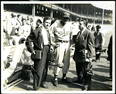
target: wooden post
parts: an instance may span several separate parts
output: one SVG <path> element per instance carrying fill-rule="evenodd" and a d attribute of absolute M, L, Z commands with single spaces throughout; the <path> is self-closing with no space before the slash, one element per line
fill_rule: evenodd
<path fill-rule="evenodd" d="M 51 3 L 51 10 L 50 17 L 53 18 L 53 14 L 52 5 Z"/>
<path fill-rule="evenodd" d="M 95 23 L 95 19 L 96 15 L 95 6 L 94 8 L 94 25 Z"/>
<path fill-rule="evenodd" d="M 34 18 L 35 14 L 35 4 L 33 4 L 32 9 L 32 15 Z"/>

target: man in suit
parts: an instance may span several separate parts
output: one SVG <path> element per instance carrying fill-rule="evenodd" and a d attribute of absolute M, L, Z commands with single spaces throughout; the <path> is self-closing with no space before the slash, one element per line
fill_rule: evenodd
<path fill-rule="evenodd" d="M 32 58 L 34 62 L 34 67 L 35 73 L 33 72 L 34 77 L 33 81 L 34 80 L 33 86 L 34 90 L 38 90 L 36 89 L 39 88 L 41 86 L 46 88 L 47 86 L 45 84 L 47 74 L 48 64 L 47 59 L 50 47 L 49 33 L 49 28 L 51 24 L 51 19 L 49 18 L 44 18 L 43 22 L 43 26 L 41 20 L 37 20 L 36 24 L 37 26 L 34 31 L 33 29 L 27 39 L 27 48 L 29 48 L 28 50 L 33 54 L 37 54 L 36 51 L 39 50 L 43 52 L 41 53 L 39 52 L 37 57 L 39 58 L 37 59 L 34 57 Z"/>
<path fill-rule="evenodd" d="M 91 33 L 86 27 L 86 21 L 84 20 L 80 20 L 79 24 L 79 28 L 80 30 L 73 38 L 73 40 L 75 44 L 75 50 L 73 59 L 75 60 L 76 64 L 76 70 L 78 78 L 75 82 L 74 80 L 74 82 L 82 83 L 86 85 L 87 83 L 87 78 L 86 80 L 87 76 L 87 70 L 86 72 L 87 68 L 87 64 L 89 64 L 86 62 L 91 62 L 92 58 L 93 52 L 94 41 Z"/>
<path fill-rule="evenodd" d="M 100 60 L 101 53 L 102 49 L 103 40 L 103 36 L 101 32 L 100 31 L 101 26 L 99 25 L 97 25 L 96 28 L 96 30 L 94 34 L 95 40 L 95 51 L 96 57 L 96 61 Z"/>

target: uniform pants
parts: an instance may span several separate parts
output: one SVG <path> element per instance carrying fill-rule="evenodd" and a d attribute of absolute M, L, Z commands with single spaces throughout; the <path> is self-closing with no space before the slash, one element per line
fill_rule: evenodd
<path fill-rule="evenodd" d="M 33 83 L 35 88 L 39 87 L 37 88 L 39 88 L 41 84 L 41 83 L 45 81 L 47 76 L 48 66 L 47 58 L 49 50 L 49 46 L 46 45 L 45 47 L 44 45 L 42 59 L 40 61 L 36 60 L 34 62 L 34 68 L 36 71 L 38 75 L 38 76 L 34 73 L 33 72 L 34 78 L 34 83 Z"/>
<path fill-rule="evenodd" d="M 68 43 L 62 42 L 57 43 L 59 44 L 59 47 L 56 48 L 57 53 L 56 57 L 56 61 L 55 62 L 57 66 L 54 68 L 54 73 L 55 75 L 59 75 L 60 69 L 61 71 L 61 66 L 63 66 L 63 70 L 62 68 L 63 74 L 66 74 L 68 72 L 70 61 L 70 55 L 69 42 Z"/>

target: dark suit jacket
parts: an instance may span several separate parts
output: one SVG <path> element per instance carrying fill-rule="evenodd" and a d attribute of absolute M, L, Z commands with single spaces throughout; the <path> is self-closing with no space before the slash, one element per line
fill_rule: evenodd
<path fill-rule="evenodd" d="M 102 45 L 103 41 L 102 33 L 100 32 L 97 33 L 97 32 L 94 33 L 95 39 L 95 47 L 98 48 L 102 49 Z"/>
<path fill-rule="evenodd" d="M 74 56 L 74 60 L 79 61 L 81 61 L 82 59 L 82 61 L 86 58 L 88 57 L 89 58 L 93 56 L 93 51 L 94 43 L 94 39 L 92 33 L 88 30 L 86 29 L 80 36 L 80 32 L 78 32 L 76 36 L 74 36 L 73 40 L 75 44 L 75 51 Z M 87 54 L 85 56 L 85 50 L 87 50 Z"/>
<path fill-rule="evenodd" d="M 31 32 L 29 36 L 28 36 L 26 40 L 26 44 L 28 51 L 32 53 L 34 50 L 42 50 L 43 48 L 43 38 L 41 33 L 41 29 L 40 28 L 36 28 L 34 31 L 31 27 Z M 33 46 L 32 44 L 33 42 Z"/>
<path fill-rule="evenodd" d="M 111 35 L 110 40 L 108 46 L 108 52 L 107 50 L 108 58 L 107 59 L 111 61 L 112 61 L 112 37 Z"/>

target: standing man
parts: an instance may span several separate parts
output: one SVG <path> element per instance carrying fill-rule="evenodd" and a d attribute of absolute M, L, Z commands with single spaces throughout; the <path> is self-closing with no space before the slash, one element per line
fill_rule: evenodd
<path fill-rule="evenodd" d="M 76 64 L 76 70 L 78 78 L 75 82 L 87 84 L 87 70 L 86 72 L 87 68 L 87 64 L 89 64 L 86 62 L 91 62 L 93 53 L 93 47 L 94 43 L 92 35 L 90 31 L 86 28 L 86 24 L 85 20 L 80 20 L 79 25 L 79 27 L 80 31 L 76 34 L 78 35 L 74 36 L 73 40 L 75 44 L 75 50 L 73 59 L 75 60 Z"/>
<path fill-rule="evenodd" d="M 30 49 L 29 49 L 32 54 L 32 59 L 34 62 L 34 67 L 35 73 L 33 73 L 34 77 L 34 80 L 33 87 L 36 91 L 38 87 L 39 89 L 40 85 L 41 85 L 41 86 L 46 88 L 45 82 L 46 80 L 47 73 L 48 67 L 48 63 L 47 59 L 50 47 L 49 32 L 49 28 L 51 24 L 51 19 L 49 18 L 44 18 L 43 22 L 43 26 L 42 27 L 42 23 L 39 18 L 39 21 L 38 19 L 36 25 L 37 25 L 36 29 L 31 32 L 27 39 L 27 44 L 28 42 L 27 47 L 28 45 Z M 32 42 L 33 44 L 35 46 L 32 46 Z"/>
<path fill-rule="evenodd" d="M 100 60 L 101 53 L 103 42 L 103 37 L 101 32 L 100 31 L 101 27 L 102 26 L 98 25 L 96 27 L 96 32 L 94 33 L 95 39 L 95 51 L 96 57 L 96 61 Z"/>
<path fill-rule="evenodd" d="M 50 31 L 49 31 L 51 24 L 52 21 L 50 17 L 45 17 L 43 20 L 42 34 L 43 38 L 43 52 L 41 61 L 40 70 L 41 70 L 40 73 L 41 76 L 40 81 L 42 80 L 41 85 L 42 87 L 47 88 L 48 87 L 46 83 L 47 74 L 48 70 L 49 58 L 50 48 L 51 42 L 50 35 Z"/>
<path fill-rule="evenodd" d="M 70 21 L 70 17 L 69 19 L 70 15 L 67 13 L 66 12 L 61 20 L 56 20 L 52 26 L 51 27 L 51 31 L 50 31 L 52 36 L 51 37 L 54 41 L 53 43 L 53 40 L 51 44 L 55 46 L 56 48 L 57 56 L 56 54 L 56 59 L 55 61 L 56 65 L 54 69 L 54 81 L 53 81 L 55 86 L 58 86 L 58 76 L 61 69 L 62 67 L 63 73 L 62 81 L 66 81 L 67 79 L 66 80 L 66 75 L 68 71 L 70 62 L 70 47 L 71 31 L 71 23 L 68 21 Z"/>

